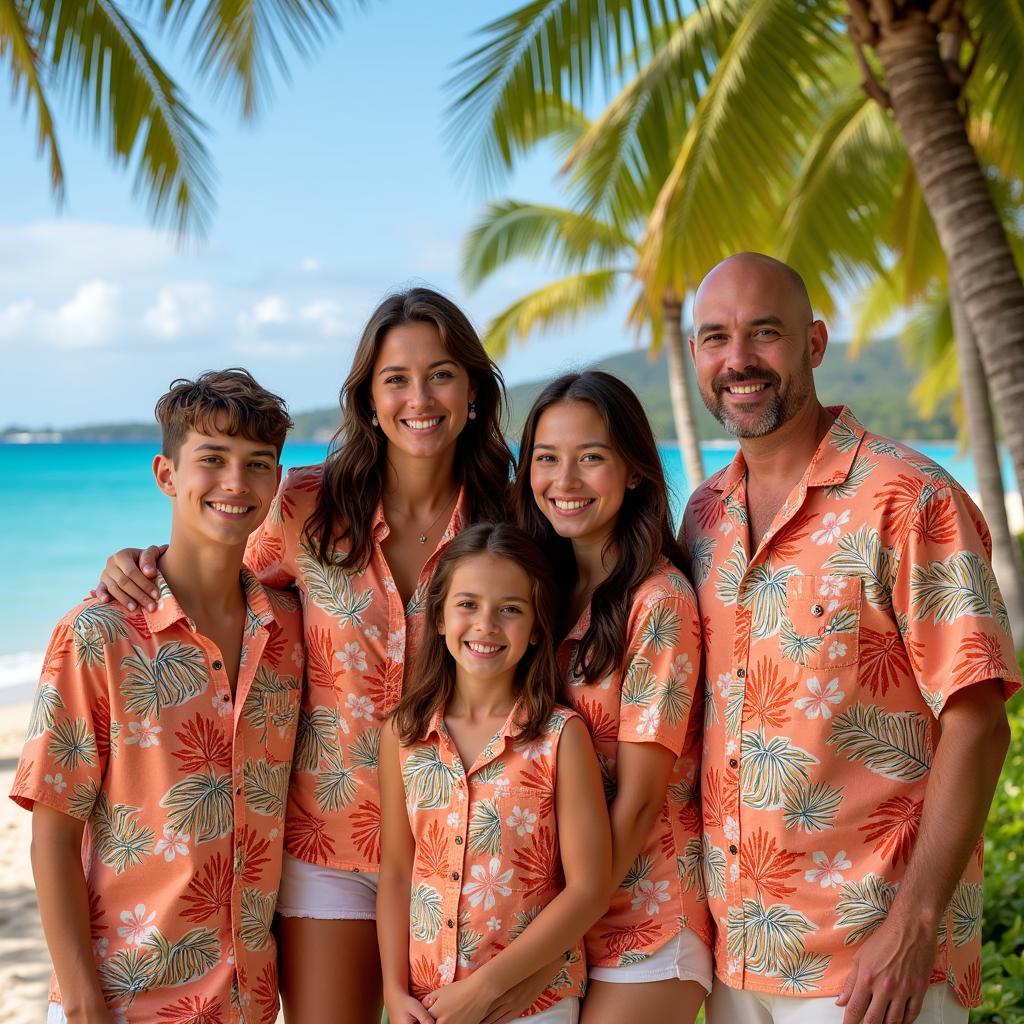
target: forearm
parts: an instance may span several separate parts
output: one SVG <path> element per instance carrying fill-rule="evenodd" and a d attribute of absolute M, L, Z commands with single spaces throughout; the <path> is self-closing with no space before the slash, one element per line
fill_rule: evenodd
<path fill-rule="evenodd" d="M 958 720 L 945 727 L 937 746 L 927 786 L 918 837 L 891 912 L 902 917 L 921 919 L 924 924 L 937 926 L 982 831 L 1009 742 L 1009 733 L 1004 718 L 994 723 L 968 719 Z"/>
<path fill-rule="evenodd" d="M 66 1016 L 71 1021 L 106 1021 L 108 1017 L 91 947 L 89 898 L 81 861 L 80 843 L 48 839 L 34 838 L 31 847 L 31 860 L 42 926 L 59 986 Z"/>
<path fill-rule="evenodd" d="M 664 793 L 656 799 L 652 796 L 643 800 L 616 798 L 609 807 L 612 839 L 612 869 L 610 893 L 614 894 L 632 867 L 651 833 L 664 803 Z"/>
<path fill-rule="evenodd" d="M 477 982 L 485 987 L 490 997 L 494 999 L 542 969 L 550 969 L 552 978 L 568 951 L 578 943 L 586 931 L 598 920 L 607 908 L 607 895 L 601 882 L 588 886 L 568 886 L 535 918 L 521 935 L 504 950 L 476 971 L 474 977 Z"/>
<path fill-rule="evenodd" d="M 382 864 L 378 881 L 377 902 L 377 925 L 379 950 L 385 1000 L 408 993 L 409 979 L 409 914 L 410 880 L 408 874 Z"/>

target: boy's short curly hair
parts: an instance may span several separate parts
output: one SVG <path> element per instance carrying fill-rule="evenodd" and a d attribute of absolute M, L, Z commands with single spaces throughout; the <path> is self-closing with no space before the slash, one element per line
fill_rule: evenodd
<path fill-rule="evenodd" d="M 293 425 L 284 400 L 261 386 L 247 370 L 240 368 L 229 368 L 218 371 L 206 371 L 193 380 L 183 378 L 173 381 L 169 389 L 156 403 L 155 415 L 162 428 L 162 454 L 176 461 L 185 438 L 191 429 L 206 434 L 220 432 L 273 446 L 279 457 L 288 431 Z"/>

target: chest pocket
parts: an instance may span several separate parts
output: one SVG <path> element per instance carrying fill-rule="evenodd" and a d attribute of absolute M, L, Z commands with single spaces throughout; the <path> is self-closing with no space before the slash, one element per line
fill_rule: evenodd
<path fill-rule="evenodd" d="M 292 761 L 296 736 L 301 692 L 298 688 L 278 691 L 267 691 L 262 696 L 262 700 L 268 760 L 275 764 Z"/>
<path fill-rule="evenodd" d="M 858 577 L 831 574 L 791 576 L 787 581 L 787 613 L 780 634 L 780 646 L 783 656 L 801 665 L 816 669 L 842 668 L 858 662 L 862 580 Z"/>

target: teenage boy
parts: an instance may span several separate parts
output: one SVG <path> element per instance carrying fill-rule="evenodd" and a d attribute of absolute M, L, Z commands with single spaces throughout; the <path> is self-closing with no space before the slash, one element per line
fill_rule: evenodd
<path fill-rule="evenodd" d="M 155 406 L 164 443 L 152 466 L 158 486 L 172 501 L 171 540 L 159 562 L 157 609 L 131 612 L 89 598 L 60 621 L 51 638 L 11 798 L 33 813 L 32 862 L 42 923 L 54 967 L 49 1022 L 203 1022 L 207 1024 L 272 1024 L 278 1012 L 275 942 L 271 933 L 281 862 L 285 803 L 297 722 L 303 668 L 301 615 L 292 597 L 264 589 L 242 565 L 246 541 L 267 515 L 280 477 L 279 455 L 291 422 L 282 399 L 266 391 L 244 370 L 230 369 L 176 382 Z"/>

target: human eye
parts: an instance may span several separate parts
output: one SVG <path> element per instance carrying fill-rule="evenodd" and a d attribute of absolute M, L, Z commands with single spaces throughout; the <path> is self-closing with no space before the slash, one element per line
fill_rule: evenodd
<path fill-rule="evenodd" d="M 454 378 L 454 374 L 449 370 L 438 370 L 433 374 L 433 379 L 440 380 L 449 380 Z"/>
<path fill-rule="evenodd" d="M 387 385 L 397 385 L 405 382 L 405 377 L 399 373 L 386 378 L 384 382 Z"/>
<path fill-rule="evenodd" d="M 471 600 L 467 599 L 463 599 L 456 602 L 456 608 L 471 610 L 475 608 L 475 603 Z"/>
<path fill-rule="evenodd" d="M 754 332 L 754 336 L 762 340 L 772 340 L 779 336 L 779 332 L 774 328 L 770 327 L 763 327 L 758 329 Z"/>
<path fill-rule="evenodd" d="M 250 467 L 262 471 L 271 469 L 270 464 L 263 461 L 257 460 L 249 463 Z"/>
<path fill-rule="evenodd" d="M 554 456 L 549 453 L 541 452 L 535 454 L 535 462 L 540 463 L 553 463 L 555 460 Z"/>
<path fill-rule="evenodd" d="M 221 464 L 223 461 L 219 455 L 206 455 L 200 458 L 200 462 L 212 465 Z"/>
<path fill-rule="evenodd" d="M 501 611 L 508 614 L 517 616 L 523 613 L 519 606 L 515 605 L 507 605 L 502 607 Z"/>
<path fill-rule="evenodd" d="M 586 463 L 595 463 L 604 461 L 602 456 L 595 452 L 589 452 L 582 455 L 580 461 Z"/>

